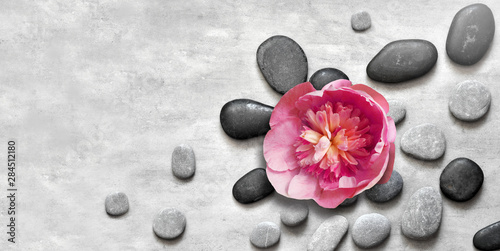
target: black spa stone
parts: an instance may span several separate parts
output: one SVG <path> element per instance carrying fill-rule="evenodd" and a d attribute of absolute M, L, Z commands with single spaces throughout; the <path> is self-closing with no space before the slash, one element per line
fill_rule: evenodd
<path fill-rule="evenodd" d="M 369 77 L 374 80 L 389 83 L 397 83 L 417 78 L 424 75 L 431 70 L 437 61 L 438 53 L 436 47 L 429 41 L 417 39 L 410 39 L 408 40 L 402 40 L 394 41 L 386 45 L 371 61 L 368 65 L 366 70 Z"/>
<path fill-rule="evenodd" d="M 473 239 L 473 243 L 476 248 L 480 250 L 496 250 L 500 249 L 500 221 L 497 222 L 492 224 L 480 230 L 474 235 Z"/>
<path fill-rule="evenodd" d="M 324 68 L 317 71 L 310 77 L 309 82 L 313 85 L 316 90 L 320 90 L 327 84 L 333 81 L 340 79 L 344 79 L 349 80 L 348 76 L 343 72 L 337 69 L 333 68 Z"/>
<path fill-rule="evenodd" d="M 234 198 L 239 202 L 243 204 L 246 204 L 258 201 L 262 199 L 270 194 L 274 191 L 274 188 L 269 181 L 267 177 L 265 169 L 260 168 L 256 168 L 246 174 L 237 181 L 233 187 L 232 193 Z"/>
<path fill-rule="evenodd" d="M 364 193 L 369 200 L 376 202 L 386 202 L 392 199 L 398 195 L 402 191 L 403 185 L 403 179 L 401 175 L 397 171 L 393 170 L 390 180 L 386 183 L 382 184 L 378 184 L 371 188 L 365 191 Z"/>
<path fill-rule="evenodd" d="M 308 72 L 308 64 L 306 55 L 300 46 L 293 40 L 288 37 L 279 35 L 268 38 L 260 45 L 257 51 L 257 62 L 261 72 L 268 83 L 274 90 L 282 94 L 283 94 L 295 86 L 306 81 Z"/>
<path fill-rule="evenodd" d="M 237 139 L 246 139 L 266 134 L 270 129 L 269 121 L 274 108 L 270 106 L 248 99 L 236 99 L 225 104 L 221 110 L 220 117 L 220 122 L 223 129 L 228 136 Z"/>
<path fill-rule="evenodd" d="M 457 202 L 461 202 L 469 200 L 475 196 L 480 189 L 483 183 L 484 177 L 483 171 L 481 169 L 475 162 L 467 158 L 457 158 L 450 162 L 443 171 L 440 177 L 440 186 L 441 190 L 446 197 Z"/>

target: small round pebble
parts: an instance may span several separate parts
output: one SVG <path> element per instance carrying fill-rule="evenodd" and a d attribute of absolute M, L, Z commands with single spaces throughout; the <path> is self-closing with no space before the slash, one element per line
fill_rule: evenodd
<path fill-rule="evenodd" d="M 347 232 L 349 226 L 348 221 L 344 216 L 339 215 L 335 215 L 325 220 L 317 229 L 312 236 L 307 248 L 308 251 L 333 251 L 338 245 L 344 236 Z"/>
<path fill-rule="evenodd" d="M 128 198 L 126 194 L 122 192 L 115 192 L 108 195 L 105 200 L 105 206 L 106 212 L 110 215 L 115 216 L 119 216 L 125 214 L 129 209 L 129 203 Z"/>
<path fill-rule="evenodd" d="M 250 238 L 250 242 L 255 246 L 259 248 L 267 248 L 272 246 L 279 242 L 281 233 L 279 226 L 272 222 L 261 222 L 254 228 L 251 234 Z"/>
<path fill-rule="evenodd" d="M 353 226 L 351 235 L 352 235 L 353 240 L 358 247 L 365 248 L 371 248 L 375 247 L 379 245 L 389 236 L 391 229 L 391 224 L 389 220 L 384 216 L 380 214 L 376 213 L 361 215 L 355 222 Z"/>
<path fill-rule="evenodd" d="M 357 201 L 358 197 L 358 195 L 357 195 L 352 198 L 348 198 L 344 200 L 341 204 L 338 205 L 341 207 L 345 207 L 349 206 L 353 204 Z"/>
<path fill-rule="evenodd" d="M 423 124 L 418 126 L 417 126 L 410 129 L 404 133 L 401 139 L 400 144 L 402 151 L 411 156 L 418 159 L 425 160 L 435 160 L 439 158 L 444 154 L 446 147 L 446 140 L 444 135 L 442 131 L 436 126 L 432 124 Z"/>
<path fill-rule="evenodd" d="M 301 224 L 307 219 L 309 211 L 309 209 L 307 205 L 302 203 L 294 203 L 286 208 L 286 209 L 281 211 L 280 213 L 280 217 L 283 224 L 291 227 L 300 225 Z"/>
<path fill-rule="evenodd" d="M 361 11 L 356 13 L 351 16 L 351 25 L 353 30 L 358 31 L 363 31 L 369 29 L 371 26 L 371 18 L 368 12 L 364 11 Z"/>
<path fill-rule="evenodd" d="M 186 226 L 186 219 L 183 213 L 174 208 L 166 208 L 160 211 L 156 216 L 153 222 L 153 230 L 158 237 L 169 240 L 174 239 L 181 235 L 184 231 Z"/>
<path fill-rule="evenodd" d="M 180 179 L 187 179 L 193 176 L 195 172 L 196 168 L 195 157 L 193 149 L 189 145 L 181 144 L 175 148 L 172 154 L 172 161 L 171 165 L 172 171 L 175 176 Z"/>
<path fill-rule="evenodd" d="M 467 158 L 457 158 L 450 162 L 443 171 L 440 177 L 440 186 L 441 190 L 445 196 L 454 201 L 461 202 L 469 200 L 475 196 L 483 184 L 484 176 L 482 169 L 473 161 Z"/>
<path fill-rule="evenodd" d="M 398 124 L 399 123 L 405 118 L 406 114 L 406 107 L 405 103 L 399 100 L 388 100 L 389 106 L 389 111 L 387 115 L 388 116 L 389 116 L 394 120 L 395 124 Z"/>
<path fill-rule="evenodd" d="M 453 91 L 449 101 L 449 109 L 452 114 L 458 119 L 465 121 L 475 121 L 479 119 L 485 115 L 488 111 L 490 106 L 491 100 L 491 94 L 487 87 L 480 82 L 473 80 L 466 80 L 456 85 Z"/>
<path fill-rule="evenodd" d="M 316 90 L 321 90 L 324 86 L 333 81 L 340 79 L 344 79 L 349 80 L 348 76 L 343 72 L 340 70 L 333 68 L 324 68 L 317 71 L 310 77 L 309 81 L 313 86 Z"/>
<path fill-rule="evenodd" d="M 393 170 L 390 180 L 386 183 L 382 184 L 377 184 L 370 189 L 365 191 L 364 193 L 369 200 L 376 202 L 386 202 L 392 199 L 398 195 L 402 191 L 403 185 L 403 179 L 401 175 L 397 171 Z"/>

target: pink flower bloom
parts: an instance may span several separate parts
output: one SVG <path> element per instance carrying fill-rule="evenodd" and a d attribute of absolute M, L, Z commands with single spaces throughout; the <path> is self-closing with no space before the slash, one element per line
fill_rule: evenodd
<path fill-rule="evenodd" d="M 359 84 L 353 86 L 349 80 L 338 80 L 328 84 L 319 92 L 308 82 L 298 85 L 286 93 L 275 107 L 270 120 L 271 129 L 267 134 L 264 141 L 264 154 L 267 164 L 267 173 L 269 180 L 279 194 L 296 199 L 313 199 L 322 207 L 335 208 L 347 198 L 351 198 L 378 183 L 386 183 L 390 178 L 393 169 L 395 150 L 394 144 L 396 133 L 394 122 L 387 114 L 389 106 L 384 97 L 368 86 Z"/>

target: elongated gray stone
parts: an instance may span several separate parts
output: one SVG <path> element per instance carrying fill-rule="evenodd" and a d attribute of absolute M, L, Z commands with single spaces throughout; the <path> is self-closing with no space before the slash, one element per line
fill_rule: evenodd
<path fill-rule="evenodd" d="M 276 91 L 283 94 L 295 86 L 306 81 L 307 80 L 308 68 L 307 58 L 301 47 L 293 40 L 289 37 L 278 35 L 269 38 L 260 45 L 257 51 L 257 63 L 264 77 L 270 86 Z"/>
<path fill-rule="evenodd" d="M 340 215 L 336 215 L 329 218 L 322 223 L 315 232 L 312 237 L 307 247 L 307 251 L 333 251 L 341 241 L 343 237 L 347 232 L 348 228 L 348 222 L 346 218 Z"/>
<path fill-rule="evenodd" d="M 129 203 L 128 198 L 126 194 L 122 192 L 115 192 L 108 195 L 105 200 L 105 209 L 106 211 L 109 215 L 118 216 L 125 214 L 129 209 Z"/>
<path fill-rule="evenodd" d="M 403 234 L 410 239 L 421 240 L 428 239 L 438 231 L 441 222 L 442 214 L 442 199 L 440 193 L 432 187 L 424 187 L 414 193 L 409 200 L 401 220 L 401 229 Z"/>
<path fill-rule="evenodd" d="M 355 222 L 353 226 L 351 235 L 353 240 L 358 247 L 365 248 L 371 248 L 375 247 L 379 245 L 389 236 L 391 229 L 391 224 L 389 220 L 384 216 L 380 214 L 376 213 L 361 215 Z"/>
<path fill-rule="evenodd" d="M 388 100 L 389 107 L 389 111 L 387 115 L 388 116 L 389 116 L 394 120 L 395 124 L 398 124 L 399 123 L 405 118 L 406 114 L 406 107 L 405 103 L 399 100 Z"/>
<path fill-rule="evenodd" d="M 493 14 L 489 7 L 483 4 L 477 3 L 465 7 L 458 12 L 451 23 L 446 43 L 446 51 L 451 60 L 462 65 L 471 65 L 477 63 L 486 53 L 493 39 L 495 31 L 495 22 Z"/>
<path fill-rule="evenodd" d="M 491 100 L 491 94 L 487 87 L 478 81 L 472 80 L 466 80 L 456 85 L 450 97 L 449 104 L 449 109 L 452 114 L 458 119 L 465 121 L 475 121 L 479 119 L 485 115 L 488 111 L 490 106 Z"/>
<path fill-rule="evenodd" d="M 260 222 L 254 229 L 251 234 L 250 238 L 250 242 L 255 246 L 259 248 L 267 248 L 272 246 L 276 244 L 280 240 L 281 232 L 280 228 L 275 223 L 271 222 Z"/>
<path fill-rule="evenodd" d="M 438 55 L 436 47 L 430 41 L 415 39 L 411 39 L 407 40 L 400 40 L 389 43 L 371 60 L 366 69 L 368 75 L 371 79 L 382 82 L 391 83 L 396 83 L 405 81 L 420 77 L 430 71 L 436 63 Z"/>
<path fill-rule="evenodd" d="M 274 108 L 256 101 L 248 99 L 236 99 L 225 104 L 221 110 L 220 115 L 220 123 L 225 133 L 229 136 L 236 139 L 246 139 L 266 134 L 270 129 L 269 121 Z"/>
<path fill-rule="evenodd" d="M 169 240 L 174 239 L 181 235 L 184 231 L 186 226 L 186 219 L 183 213 L 176 209 L 171 207 L 161 210 L 155 217 L 153 223 L 153 230 L 156 235 L 161 238 Z"/>
<path fill-rule="evenodd" d="M 283 224 L 293 227 L 301 224 L 308 218 L 309 210 L 308 206 L 306 204 L 302 203 L 294 203 L 285 209 L 280 212 L 280 217 Z"/>
<path fill-rule="evenodd" d="M 443 133 L 439 128 L 432 124 L 424 124 L 417 126 L 410 129 L 404 133 L 401 139 L 400 145 L 403 152 L 418 159 L 425 160 L 434 160 L 440 158 L 444 154 L 446 147 L 446 141 L 445 137 Z"/>
<path fill-rule="evenodd" d="M 175 148 L 172 154 L 171 168 L 174 175 L 175 176 L 180 179 L 187 179 L 193 176 L 195 172 L 196 168 L 195 156 L 193 150 L 190 146 L 185 144 L 181 144 Z"/>

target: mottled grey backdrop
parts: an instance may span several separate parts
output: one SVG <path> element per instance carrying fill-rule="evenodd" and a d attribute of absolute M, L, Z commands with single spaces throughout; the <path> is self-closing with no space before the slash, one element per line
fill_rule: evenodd
<path fill-rule="evenodd" d="M 402 194 L 389 203 L 376 204 L 362 196 L 354 206 L 333 210 L 323 209 L 309 201 L 310 215 L 306 224 L 296 228 L 282 227 L 281 242 L 270 250 L 304 250 L 311 236 L 323 220 L 332 215 L 341 214 L 347 218 L 351 227 L 357 218 L 366 213 L 376 212 L 387 216 L 392 223 L 391 235 L 380 248 L 384 250 L 473 250 L 472 238 L 476 231 L 500 219 L 500 124 L 500 82 L 500 42 L 498 30 L 490 49 L 479 63 L 468 67 L 456 65 L 446 56 L 445 45 L 448 29 L 456 11 L 476 1 L 458 0 L 436 1 L 318 1 L 211 1 L 207 0 L 131 1 L 1 1 L 0 6 L 0 145 L 0 162 L 5 164 L 0 170 L 0 245 L 2 250 L 218 250 L 254 250 L 248 239 L 253 227 L 262 221 L 279 223 L 279 212 L 290 200 L 276 194 L 252 205 L 241 205 L 232 198 L 231 189 L 236 180 L 252 169 L 265 166 L 262 154 L 263 137 L 242 141 L 234 140 L 225 135 L 219 123 L 219 111 L 226 102 L 239 98 L 248 98 L 274 106 L 280 98 L 266 83 L 257 66 L 256 51 L 261 42 L 273 35 L 288 35 L 303 47 L 309 62 L 309 76 L 322 67 L 340 68 L 356 83 L 364 83 L 376 89 L 388 98 L 404 100 L 407 105 L 407 117 L 398 127 L 395 169 L 401 173 L 405 182 Z M 439 175 L 447 163 L 457 157 L 469 157 L 483 168 L 485 179 L 481 191 L 470 202 L 456 203 L 445 198 L 441 229 L 433 239 L 419 242 L 408 239 L 401 234 L 400 225 L 401 214 L 410 195 L 421 187 L 430 186 L 439 189 Z M 411 38 L 427 39 L 437 47 L 439 55 L 436 66 L 425 77 L 399 84 L 381 84 L 368 79 L 365 71 L 366 65 L 383 46 L 392 41 Z M 477 123 L 458 122 L 449 112 L 447 106 L 450 88 L 466 79 L 477 79 L 491 89 L 493 101 L 489 113 Z M 399 148 L 399 139 L 409 128 L 427 122 L 434 123 L 443 130 L 447 138 L 447 151 L 442 159 L 428 162 L 419 161 L 405 155 Z M 17 245 L 7 243 L 7 142 L 15 138 L 17 149 Z M 161 208 L 173 206 L 184 212 L 187 218 L 187 227 L 183 236 L 174 241 L 162 241 L 152 231 L 153 217 Z M 197 172 L 192 180 L 181 181 L 173 177 L 170 168 L 171 152 L 181 142 L 193 146 L 197 160 Z M 130 211 L 122 217 L 110 218 L 104 210 L 104 198 L 112 191 L 123 191 L 129 196 Z M 372 16 L 372 27 L 365 32 L 354 32 L 350 26 L 350 15 L 360 10 L 367 10 Z M 340 250 L 358 250 L 348 233 L 340 245 Z M 500 20 L 500 1 L 485 0 L 497 19 Z"/>

